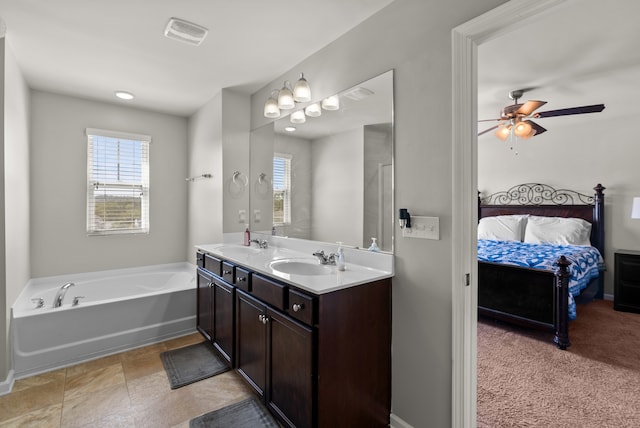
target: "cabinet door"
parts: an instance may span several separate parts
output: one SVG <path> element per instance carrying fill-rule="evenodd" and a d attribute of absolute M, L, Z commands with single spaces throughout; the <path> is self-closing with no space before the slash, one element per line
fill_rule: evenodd
<path fill-rule="evenodd" d="M 313 373 L 313 330 L 278 312 L 268 309 L 268 320 L 269 336 L 266 403 L 272 410 L 280 415 L 288 426 L 301 428 L 312 427 L 314 378 Z"/>
<path fill-rule="evenodd" d="M 266 328 L 265 319 L 266 307 L 261 303 L 238 289 L 236 292 L 236 360 L 238 373 L 244 377 L 256 391 L 260 396 L 264 396 L 266 378 L 265 374 L 266 366 Z"/>
<path fill-rule="evenodd" d="M 212 280 L 211 276 L 198 269 L 197 278 L 197 329 L 209 340 L 211 340 L 213 332 L 212 295 L 211 289 L 212 285 Z"/>
<path fill-rule="evenodd" d="M 213 315 L 214 324 L 213 335 L 213 343 L 232 368 L 233 365 L 234 345 L 234 287 L 214 278 L 212 287 L 214 312 Z"/>

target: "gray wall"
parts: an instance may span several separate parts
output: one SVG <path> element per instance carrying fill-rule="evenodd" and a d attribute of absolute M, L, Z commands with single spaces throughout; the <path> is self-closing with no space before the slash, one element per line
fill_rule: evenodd
<path fill-rule="evenodd" d="M 186 118 L 134 109 L 120 105 L 103 103 L 38 91 L 32 91 L 31 100 L 31 243 L 32 277 L 37 277 L 76 272 L 81 272 L 184 261 L 187 231 L 187 186 L 185 182 L 187 171 L 187 122 Z M 107 236 L 86 236 L 86 136 L 84 130 L 88 127 L 152 135 L 150 152 L 150 234 Z"/>
<path fill-rule="evenodd" d="M 305 60 L 252 96 L 252 129 L 268 121 L 262 116 L 262 109 L 270 89 L 285 79 L 292 80 L 300 72 L 304 72 L 311 85 L 315 98 L 326 96 L 388 70 L 395 68 L 395 206 L 406 208 L 414 215 L 440 216 L 441 239 L 436 241 L 401 238 L 398 227 L 395 232 L 395 276 L 393 280 L 392 410 L 395 416 L 414 427 L 451 427 L 451 368 L 452 242 L 451 225 L 452 207 L 451 190 L 452 140 L 451 29 L 503 3 L 499 0 L 464 1 L 454 0 L 445 3 L 432 0 L 398 0 L 331 44 Z"/>
<path fill-rule="evenodd" d="M 2 101 L 0 119 L 0 138 L 2 150 L 0 156 L 3 173 L 0 177 L 0 204 L 2 208 L 0 218 L 0 288 L 1 333 L 0 348 L 0 382 L 7 377 L 10 366 L 10 337 L 9 330 L 10 308 L 30 276 L 29 220 L 30 216 L 29 193 L 30 174 L 29 157 L 30 148 L 29 137 L 29 90 L 12 53 L 4 38 L 0 38 L 0 61 L 4 64 L 0 68 L 0 97 Z"/>

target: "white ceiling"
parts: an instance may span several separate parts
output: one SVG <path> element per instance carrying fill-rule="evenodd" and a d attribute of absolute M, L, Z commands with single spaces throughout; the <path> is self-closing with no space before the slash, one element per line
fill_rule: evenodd
<path fill-rule="evenodd" d="M 543 111 L 603 103 L 607 107 L 600 113 L 538 119 L 534 120 L 549 131 L 535 138 L 549 138 L 557 126 L 574 125 L 586 120 L 607 120 L 612 118 L 625 117 L 637 120 L 637 104 L 640 99 L 640 24 L 640 3 L 636 0 L 570 0 L 557 7 L 553 8 L 547 16 L 493 41 L 480 45 L 478 52 L 478 119 L 498 118 L 501 108 L 514 102 L 508 98 L 509 91 L 522 88 L 535 88 L 525 93 L 520 102 L 531 100 L 541 100 L 549 102 L 536 111 Z M 479 141 L 497 139 L 492 132 L 479 137 Z M 478 130 L 482 131 L 495 123 L 479 123 Z"/>
<path fill-rule="evenodd" d="M 31 88 L 116 103 L 114 90 L 132 91 L 137 98 L 127 103 L 137 107 L 186 116 L 190 115 L 223 88 L 234 88 L 251 94 L 386 6 L 394 0 L 274 0 L 0 0 L 0 15 L 6 26 L 6 40 Z M 177 17 L 209 28 L 209 33 L 201 46 L 192 46 L 163 37 L 165 27 L 170 17 Z M 313 70 L 301 70 L 313 85 Z"/>

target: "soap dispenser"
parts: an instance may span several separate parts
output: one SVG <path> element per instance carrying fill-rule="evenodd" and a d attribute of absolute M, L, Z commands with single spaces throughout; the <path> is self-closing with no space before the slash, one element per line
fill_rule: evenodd
<path fill-rule="evenodd" d="M 250 246 L 251 242 L 250 235 L 249 224 L 246 224 L 246 228 L 244 232 L 244 245 L 246 246 Z"/>
<path fill-rule="evenodd" d="M 372 237 L 372 242 L 369 248 L 368 247 L 368 251 L 375 252 L 381 251 L 380 250 L 376 242 L 376 238 L 374 237 Z"/>
<path fill-rule="evenodd" d="M 338 271 L 345 271 L 346 269 L 344 251 L 342 247 L 342 242 L 338 242 L 337 259 L 336 263 Z"/>

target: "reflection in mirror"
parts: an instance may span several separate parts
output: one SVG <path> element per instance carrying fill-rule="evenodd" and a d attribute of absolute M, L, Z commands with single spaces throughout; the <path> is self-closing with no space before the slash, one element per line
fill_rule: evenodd
<path fill-rule="evenodd" d="M 379 248 L 384 251 L 393 251 L 393 70 L 338 93 L 340 109 L 331 111 L 322 109 L 320 117 L 307 117 L 305 123 L 292 125 L 288 116 L 253 131 L 251 137 L 251 226 L 253 230 L 271 233 L 272 226 L 278 235 L 327 242 L 342 242 L 347 245 L 368 248 L 372 237 L 376 237 Z M 286 127 L 295 127 L 294 131 L 286 131 Z"/>

